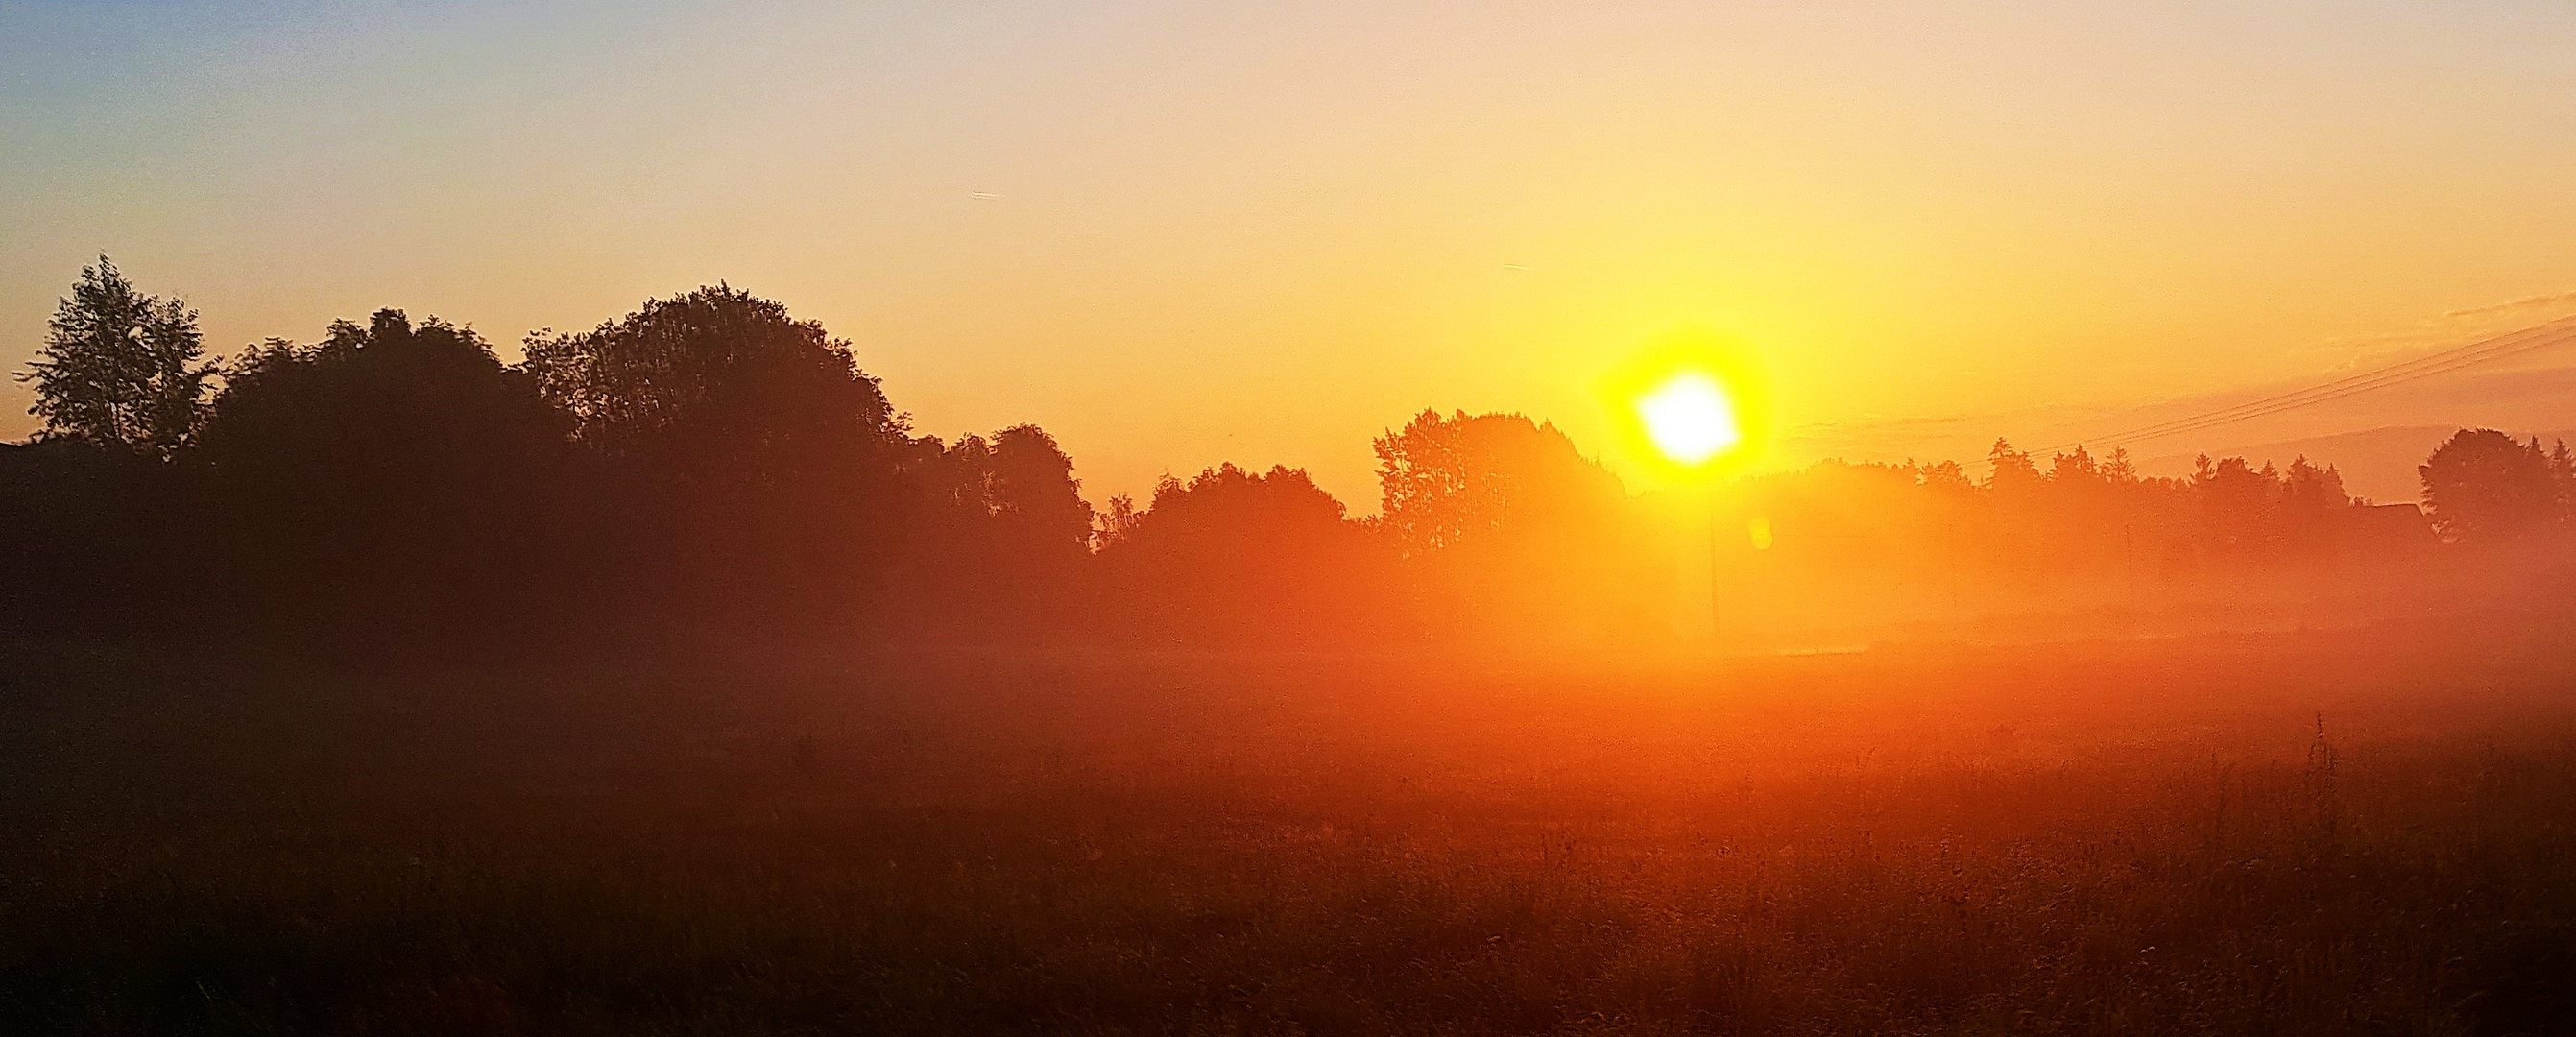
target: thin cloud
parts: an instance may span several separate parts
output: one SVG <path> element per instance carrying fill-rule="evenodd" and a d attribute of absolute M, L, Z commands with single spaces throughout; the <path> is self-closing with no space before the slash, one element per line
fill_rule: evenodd
<path fill-rule="evenodd" d="M 2545 294 L 2487 306 L 2446 312 L 2443 317 L 2453 318 L 2511 311 L 2564 302 L 2576 302 L 2576 289 L 2552 294 Z"/>

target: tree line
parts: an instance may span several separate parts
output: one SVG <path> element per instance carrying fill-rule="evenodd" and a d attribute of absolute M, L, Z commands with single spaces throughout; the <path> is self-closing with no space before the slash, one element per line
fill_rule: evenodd
<path fill-rule="evenodd" d="M 2123 454 L 2030 456 L 1998 440 L 1979 479 L 1957 464 L 1822 464 L 1739 482 L 1702 507 L 1634 495 L 1554 426 L 1518 415 L 1424 412 L 1378 438 L 1379 512 L 1360 519 L 1298 469 L 1221 466 L 1092 506 L 1059 442 L 1034 424 L 948 440 L 917 432 L 843 340 L 774 302 L 723 284 L 655 300 L 591 330 L 531 333 L 510 365 L 473 329 L 391 308 L 331 324 L 309 343 L 273 338 L 226 359 L 208 359 L 194 310 L 139 290 L 104 257 L 80 273 L 26 371 L 43 431 L 0 452 L 0 556 L 10 574 L 0 620 L 21 633 L 290 641 L 366 651 L 467 646 L 534 651 L 680 636 L 809 634 L 957 640 L 1100 637 L 1328 642 L 1477 633 L 1596 641 L 1668 635 L 1674 597 L 1697 579 L 1764 587 L 1773 608 L 1838 609 L 2054 585 L 2166 582 L 2556 537 L 2576 528 L 2576 470 L 2567 448 L 2464 429 L 2422 466 L 2429 515 L 2351 500 L 2333 468 L 2206 459 L 2186 478 L 2141 477 Z"/>

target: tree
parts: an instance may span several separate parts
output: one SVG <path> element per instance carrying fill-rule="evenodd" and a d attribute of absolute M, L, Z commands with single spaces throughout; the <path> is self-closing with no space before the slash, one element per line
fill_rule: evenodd
<path fill-rule="evenodd" d="M 1087 546 L 1093 515 L 1092 507 L 1080 497 L 1080 481 L 1073 476 L 1073 462 L 1053 436 L 1035 424 L 1021 424 L 997 431 L 992 440 L 989 465 L 992 512 L 1036 550 L 1062 554 L 1077 553 Z"/>
<path fill-rule="evenodd" d="M 2055 454 L 2047 477 L 2050 482 L 2061 484 L 2091 483 L 2104 481 L 2104 470 L 2080 443 L 2071 454 L 2061 453 Z"/>
<path fill-rule="evenodd" d="M 2277 469 L 2269 462 L 2261 469 L 2252 468 L 2245 458 L 2235 456 L 2213 460 L 2204 454 L 2197 457 L 2192 486 L 2207 542 L 2220 554 L 2252 558 L 2276 554 L 2283 538 L 2281 507 L 2284 498 L 2283 481 Z"/>
<path fill-rule="evenodd" d="M 1443 415 L 1427 409 L 1402 428 L 1374 440 L 1382 498 L 1382 524 L 1406 555 L 1424 555 L 1505 531 L 1596 524 L 1625 498 L 1624 489 L 1614 475 L 1581 454 L 1561 431 L 1518 414 Z"/>
<path fill-rule="evenodd" d="M 1279 637 L 1383 627 L 1387 619 L 1382 586 L 1376 581 L 1386 570 L 1383 543 L 1344 517 L 1345 506 L 1312 481 L 1304 470 L 1275 466 L 1264 474 L 1227 463 L 1184 481 L 1167 475 L 1158 483 L 1149 510 L 1116 521 L 1124 532 L 1104 548 L 1099 560 L 1120 599 L 1144 610 L 1138 617 L 1155 627 L 1234 636 Z"/>
<path fill-rule="evenodd" d="M 292 477 L 355 486 L 375 495 L 438 498 L 457 488 L 456 480 L 477 478 L 562 441 L 571 421 L 541 396 L 535 379 L 503 365 L 476 332 L 430 317 L 416 327 L 402 310 L 381 309 L 363 326 L 347 320 L 333 322 L 322 341 L 306 346 L 275 338 L 245 352 L 226 370 L 226 386 L 206 420 L 202 440 L 217 467 L 240 473 L 293 470 Z"/>
<path fill-rule="evenodd" d="M 2125 448 L 2116 448 L 2100 462 L 2099 471 L 2104 480 L 2115 485 L 2130 485 L 2139 481 L 2136 469 Z"/>
<path fill-rule="evenodd" d="M 906 521 L 887 599 L 900 609 L 901 619 L 926 633 L 983 637 L 1026 633 L 1068 617 L 1078 604 L 1072 594 L 1080 567 L 1088 561 L 1094 511 L 1081 497 L 1072 462 L 1054 438 L 1036 425 L 1024 424 L 944 443 L 932 435 L 904 440 L 899 468 Z"/>
<path fill-rule="evenodd" d="M 1922 465 L 1908 460 L 1907 469 L 1914 474 L 1920 485 L 1952 493 L 1963 493 L 1973 490 L 1974 485 L 1960 464 L 1952 460 L 1944 460 L 1934 464 Z"/>
<path fill-rule="evenodd" d="M 2333 549 L 2334 542 L 2349 522 L 2354 502 L 2346 491 L 2341 474 L 2334 465 L 2318 466 L 2299 455 L 2281 475 L 2281 516 L 2287 548 L 2299 553 L 2314 553 Z"/>
<path fill-rule="evenodd" d="M 601 514 L 616 515 L 620 536 L 629 543 L 620 594 L 662 616 L 724 617 L 749 627 L 772 628 L 782 622 L 840 624 L 876 603 L 913 499 L 902 491 L 900 466 L 914 447 L 875 379 L 857 368 L 849 342 L 832 337 L 818 321 L 796 319 L 779 303 L 719 284 L 644 304 L 636 311 L 586 332 L 527 336 L 523 369 L 534 375 L 544 396 L 573 416 L 575 438 L 607 461 Z"/>
<path fill-rule="evenodd" d="M 2321 468 L 2308 461 L 2303 455 L 2296 457 L 2284 476 L 2284 502 L 2295 512 L 2306 514 L 2330 513 L 2350 506 L 2352 502 L 2344 487 L 2343 479 L 2338 469 L 2330 465 Z"/>
<path fill-rule="evenodd" d="M 70 295 L 60 301 L 37 359 L 17 378 L 35 383 L 37 399 L 30 411 L 45 421 L 44 435 L 124 448 L 166 459 L 190 443 L 199 425 L 206 384 L 215 366 L 200 361 L 204 350 L 195 312 L 180 301 L 140 293 L 104 255 L 95 267 L 84 267 Z"/>
<path fill-rule="evenodd" d="M 1991 447 L 1989 456 L 1990 474 L 1988 485 L 1992 490 L 2010 492 L 2029 492 L 2040 483 L 2042 476 L 2035 463 L 2028 453 L 2013 448 L 2006 439 L 1998 438 Z M 2085 457 L 2088 468 L 2090 459 Z"/>
<path fill-rule="evenodd" d="M 1345 506 L 1316 484 L 1304 470 L 1275 466 L 1267 473 L 1256 473 L 1228 463 L 1202 472 L 1187 482 L 1166 475 L 1157 485 L 1150 508 L 1134 524 L 1134 541 L 1140 543 L 1166 538 L 1221 541 L 1229 552 L 1260 551 L 1303 538 L 1345 532 Z"/>
<path fill-rule="evenodd" d="M 1095 517 L 1095 524 L 1092 533 L 1092 545 L 1096 554 L 1132 540 L 1146 511 L 1137 507 L 1132 496 L 1124 493 L 1112 494 Z"/>
<path fill-rule="evenodd" d="M 2552 456 L 2541 449 L 2536 439 L 2523 444 L 2493 429 L 2463 430 L 2437 448 L 2418 470 L 2436 529 L 2451 540 L 2490 539 L 2524 534 L 2561 523 L 2565 517 L 2565 480 Z"/>
<path fill-rule="evenodd" d="M 319 343 L 304 345 L 273 339 L 233 361 L 203 430 L 201 450 L 221 494 L 226 548 L 251 605 L 304 611 L 285 618 L 311 632 L 335 638 L 349 635 L 427 637 L 496 629 L 510 617 L 504 603 L 530 604 L 556 560 L 548 550 L 562 539 L 550 515 L 576 498 L 563 483 L 570 420 L 539 395 L 534 378 L 504 366 L 475 332 L 430 317 L 416 326 L 401 310 L 382 309 L 365 324 L 337 320 Z"/>
<path fill-rule="evenodd" d="M 934 436 L 916 440 L 915 456 L 905 466 L 932 507 L 933 522 L 985 524 L 1019 548 L 1070 557 L 1088 544 L 1092 536 L 1093 508 L 1079 496 L 1080 481 L 1072 476 L 1073 463 L 1052 435 L 1032 423 L 999 430 L 989 438 L 970 434 L 944 447 Z"/>
<path fill-rule="evenodd" d="M 583 333 L 534 332 L 525 340 L 526 369 L 536 376 L 544 393 L 575 417 L 578 438 L 611 454 L 651 456 L 698 465 L 705 471 L 752 478 L 786 476 L 780 469 L 845 459 L 847 452 L 885 446 L 901 429 L 876 379 L 856 367 L 849 342 L 831 337 L 819 322 L 793 319 L 782 304 L 720 285 L 646 303 L 638 312 Z"/>
<path fill-rule="evenodd" d="M 1640 573 L 1656 564 L 1619 478 L 1578 452 L 1571 440 L 1555 427 L 1515 414 L 1425 413 L 1375 441 L 1382 501 L 1376 525 L 1402 559 L 1423 620 L 1504 639 L 1584 638 L 1646 627 L 1637 614 L 1649 585 Z"/>

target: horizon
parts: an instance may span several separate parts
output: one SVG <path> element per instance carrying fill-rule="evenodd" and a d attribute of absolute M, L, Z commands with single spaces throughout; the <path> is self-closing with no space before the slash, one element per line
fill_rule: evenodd
<path fill-rule="evenodd" d="M 1978 459 L 1996 436 L 2033 448 L 2228 405 L 2576 311 L 2576 205 L 2548 171 L 2576 160 L 2576 85 L 2550 57 L 2576 47 L 2576 13 L 2537 3 L 2427 12 L 2288 3 L 2257 8 L 1700 10 L 1677 4 L 1383 12 L 1344 6 L 1197 11 L 1138 4 L 1061 4 L 1025 10 L 769 7 L 284 6 L 19 4 L 0 14 L 0 128 L 25 143 L 0 164 L 0 215 L 16 245 L 0 262 L 0 363 L 22 368 L 71 272 L 106 252 L 146 289 L 190 300 L 216 353 L 389 307 L 478 327 L 509 358 L 526 330 L 583 328 L 701 283 L 746 286 L 841 334 L 923 432 L 947 437 L 1035 421 L 1065 442 L 1094 501 L 1225 462 L 1299 467 L 1358 509 L 1375 500 L 1368 441 L 1423 409 L 1516 412 L 1553 423 L 1641 490 L 1645 468 L 1611 439 L 1591 385 L 1660 331 L 1699 326 L 1746 341 L 1774 377 L 1782 467 L 1820 460 Z M 2564 426 L 2564 358 L 2541 355 L 2414 392 L 2378 394 L 2185 448 L 2279 443 L 2435 424 L 2544 433 Z M 31 433 L 26 386 L 0 385 L 0 438 Z"/>
<path fill-rule="evenodd" d="M 2186 478 L 2207 459 L 2238 459 L 2262 470 L 2301 461 L 2341 472 L 2346 488 L 2359 503 L 2421 503 L 2425 487 L 2417 471 L 2418 462 L 2458 431 L 2501 430 L 2517 440 L 2564 443 L 2576 430 L 2536 428 L 2529 424 L 2455 422 L 2407 426 L 2381 425 L 2255 443 L 2259 430 L 2314 429 L 2318 421 L 2352 423 L 2354 406 L 2332 406 L 2359 397 L 2365 408 L 2396 398 L 2400 408 L 2424 403 L 2381 390 L 2438 377 L 2450 383 L 2448 399 L 2460 400 L 2458 373 L 2470 372 L 2469 380 L 2510 380 L 2513 391 L 2492 394 L 2503 400 L 2551 399 L 2551 384 L 2530 385 L 2556 374 L 2561 382 L 2576 374 L 2576 368 L 2532 368 L 2529 358 L 2552 354 L 2570 344 L 2568 316 L 2537 325 L 2498 332 L 2461 344 L 2419 334 L 2407 347 L 2375 355 L 2384 365 L 2318 385 L 2297 385 L 2285 394 L 2275 385 L 2196 394 L 2118 413 L 2123 423 L 2158 417 L 2141 429 L 2105 434 L 2090 454 L 2097 459 L 2125 458 L 2144 479 Z M 1723 449 L 1752 459 L 1730 465 L 1725 484 L 1750 477 L 1797 473 L 1824 462 L 1905 467 L 1949 462 L 1975 465 L 1979 458 L 1972 448 L 1960 456 L 1778 451 L 1767 441 L 1737 452 L 1735 417 L 1725 415 Z M 1639 463 L 1636 450 L 1670 452 L 1660 436 L 1637 436 L 1624 466 L 1610 461 L 1620 451 L 1615 437 L 1606 436 L 1588 452 L 1580 442 L 1572 442 L 1581 455 L 1606 466 L 1632 496 L 1682 488 L 1696 476 L 1677 483 L 1653 462 Z M 1116 496 L 1150 500 L 1156 487 L 1231 466 L 1258 472 L 1262 466 L 1225 459 L 1194 472 L 1165 470 L 1143 488 L 1103 490 L 1083 482 L 1079 456 L 1067 456 L 1085 499 L 1097 508 Z M 1651 419 L 1653 399 L 1639 396 L 1640 386 L 1613 387 L 1618 377 L 1597 375 L 1594 388 L 1595 402 L 1606 411 L 1634 407 Z M 1733 396 L 1768 388 L 1745 383 L 1730 391 L 1708 383 L 1706 374 L 1685 370 L 1679 384 L 1705 386 L 1721 411 Z M 2013 446 L 2039 461 L 2082 453 L 2096 444 L 2080 439 L 2047 447 Z M 2573 292 L 2567 298 L 2547 297 L 2481 311 L 2526 317 L 2539 305 L 2576 299 Z M 217 362 L 209 372 L 220 385 L 226 368 L 263 348 L 255 343 L 237 354 L 209 353 Z M 1346 506 L 1379 504 L 1371 486 L 1334 497 Z M 1986 449 L 2009 444 L 2009 436 L 1983 441 L 1972 431 L 1953 437 L 1955 446 L 1984 442 Z M 524 359 L 518 350 L 484 336 L 483 341 L 514 365 Z M 1810 438 L 1765 427 L 1759 438 L 1813 442 Z M 987 436 L 996 429 L 951 434 L 923 433 L 935 440 L 953 442 L 967 436 Z M 1496 410 L 1488 415 L 1526 416 L 1543 427 L 1558 428 L 1551 417 Z M 1272 463 L 1311 477 L 1308 466 L 1281 461 Z M 1650 345 L 1631 354 L 1642 359 L 1658 352 Z M 460 329 L 482 336 L 470 322 L 453 322 Z M 2185 435 L 2201 435 L 2198 447 L 2181 440 Z M 2095 428 L 2111 428 L 2106 417 L 2090 423 Z M 295 340 L 279 335 L 267 340 L 269 345 Z M 897 413 L 909 421 L 913 416 L 895 401 Z M 35 442 L 36 428 L 15 444 Z M 2519 411 L 2542 414 L 2543 423 L 2558 416 L 2553 412 Z M 1354 519 L 1377 514 L 1353 508 Z M 1440 408 L 1426 408 L 1413 414 L 1439 414 Z M 1755 368 L 1747 368 L 1743 377 L 1758 378 Z M 550 328 L 529 332 L 529 338 L 555 330 Z M 2233 429 L 2210 437 L 2208 429 Z M 1328 480 L 1316 479 L 1318 485 L 1332 491 Z M 1371 473 L 1382 487 L 1383 473 Z M 2387 363 L 2392 355 L 2411 358 Z"/>
<path fill-rule="evenodd" d="M 1261 1037 L 1959 1034 L 2576 1035 L 2576 163 L 2576 3 L 1660 1 L 830 3 L 825 0 L 0 0 L 0 750 L 0 978 L 0 1030 L 72 1034 L 1138 1034 Z"/>

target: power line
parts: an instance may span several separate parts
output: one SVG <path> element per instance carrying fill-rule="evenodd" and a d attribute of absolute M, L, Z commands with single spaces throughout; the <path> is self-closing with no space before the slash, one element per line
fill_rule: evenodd
<path fill-rule="evenodd" d="M 2299 390 L 2192 416 L 2160 422 L 2085 441 L 2060 444 L 2037 453 L 2055 454 L 2085 443 L 2114 448 L 2296 410 L 2379 389 L 2446 374 L 2508 357 L 2576 340 L 2576 315 L 2465 344 L 2445 351 Z"/>
<path fill-rule="evenodd" d="M 2505 354 L 2523 351 L 2519 347 L 2550 344 L 2533 340 L 2555 334 L 2566 321 L 2519 330 L 2496 338 L 2469 343 L 2450 350 L 2320 385 L 2215 411 L 2154 424 L 2105 437 L 2104 441 L 2154 438 L 2318 402 L 2473 365 Z"/>
<path fill-rule="evenodd" d="M 2322 403 L 2368 391 L 2427 378 L 2567 341 L 2576 324 L 2561 320 L 2477 342 L 2437 354 L 2292 393 L 2256 401 L 2220 411 L 2158 424 L 2111 437 L 2119 442 L 2136 441 L 2207 428 Z"/>

